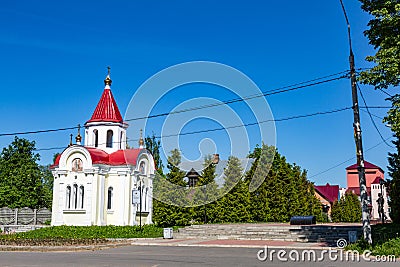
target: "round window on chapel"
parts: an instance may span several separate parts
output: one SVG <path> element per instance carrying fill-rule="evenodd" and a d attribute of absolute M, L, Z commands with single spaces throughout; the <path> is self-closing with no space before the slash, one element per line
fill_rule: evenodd
<path fill-rule="evenodd" d="M 72 163 L 72 171 L 76 172 L 84 170 L 83 169 L 83 163 L 81 159 L 77 158 L 73 160 Z"/>

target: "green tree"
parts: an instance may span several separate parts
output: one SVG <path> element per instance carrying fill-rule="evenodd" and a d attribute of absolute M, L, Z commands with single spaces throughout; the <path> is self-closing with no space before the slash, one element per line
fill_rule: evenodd
<path fill-rule="evenodd" d="M 399 31 L 400 19 L 400 2 L 397 0 L 359 0 L 362 4 L 361 8 L 374 17 L 368 23 L 369 28 L 364 32 L 365 36 L 369 39 L 369 43 L 376 49 L 375 55 L 369 56 L 365 59 L 376 64 L 373 68 L 361 72 L 360 81 L 363 83 L 372 85 L 378 89 L 388 88 L 390 86 L 398 86 L 400 82 L 400 35 Z"/>
<path fill-rule="evenodd" d="M 42 195 L 44 206 L 50 209 L 52 208 L 53 189 L 54 179 L 54 178 L 50 170 L 50 165 L 46 165 L 48 166 L 39 166 L 41 172 L 42 180 L 42 191 L 43 189 Z"/>
<path fill-rule="evenodd" d="M 155 167 L 158 173 L 162 174 L 163 172 L 163 166 L 162 161 L 160 156 L 160 152 L 161 144 L 160 140 L 157 140 L 155 135 L 153 131 L 152 136 L 147 136 L 144 141 L 145 141 L 145 146 L 147 150 L 149 150 L 153 157 L 155 163 Z"/>
<path fill-rule="evenodd" d="M 390 153 L 388 159 L 389 164 L 388 168 L 391 179 L 390 181 L 389 179 L 390 189 L 389 193 L 390 199 L 388 204 L 391 208 L 390 216 L 394 223 L 400 223 L 400 159 L 400 95 L 396 95 L 391 99 L 392 103 L 392 108 L 388 112 L 388 114 L 383 121 L 389 123 L 394 134 L 395 140 L 391 142 L 395 145 L 396 152 Z"/>
<path fill-rule="evenodd" d="M 255 156 L 256 160 L 247 175 L 247 181 L 254 179 L 264 182 L 252 193 L 250 199 L 252 220 L 256 221 L 279 222 L 286 222 L 290 220 L 291 216 L 300 215 L 315 215 L 319 221 L 323 220 L 321 204 L 315 196 L 313 184 L 307 180 L 307 173 L 295 164 L 287 163 L 285 158 L 278 153 L 274 147 L 269 147 L 265 144 L 260 148 L 256 148 L 254 152 L 249 155 L 254 158 Z M 272 150 L 275 154 L 273 159 L 272 166 L 268 169 L 269 164 L 271 160 Z"/>
<path fill-rule="evenodd" d="M 35 153 L 35 142 L 26 139 L 15 137 L 14 141 L 7 147 L 3 149 L 0 155 L 0 207 L 7 206 L 11 208 L 18 208 L 25 207 L 36 208 L 45 207 L 49 204 L 47 197 L 49 196 L 49 192 L 45 193 L 43 173 L 37 162 L 40 158 L 39 154 Z"/>
<path fill-rule="evenodd" d="M 187 196 L 182 187 L 187 186 L 183 179 L 185 176 L 185 172 L 181 171 L 178 167 L 181 161 L 181 155 L 178 149 L 173 149 L 168 157 L 168 162 L 167 167 L 169 171 L 165 177 L 157 173 L 154 182 L 154 190 L 160 198 L 160 200 L 154 198 L 153 209 L 153 215 L 155 223 L 161 226 L 168 226 L 181 225 L 181 226 L 189 224 L 192 217 L 192 211 L 190 207 L 185 206 L 187 202 Z"/>
<path fill-rule="evenodd" d="M 351 192 L 347 192 L 344 197 L 342 197 L 339 201 L 335 201 L 332 207 L 331 213 L 331 217 L 333 222 L 360 222 L 361 220 L 361 205 L 357 195 Z"/>
<path fill-rule="evenodd" d="M 193 197 L 195 201 L 200 201 L 206 203 L 216 198 L 219 194 L 218 186 L 215 181 L 216 175 L 216 167 L 210 154 L 204 158 L 203 169 L 196 187 L 193 193 Z M 212 223 L 216 221 L 217 216 L 216 209 L 216 202 L 212 201 L 211 203 L 199 206 L 193 207 L 194 216 L 194 220 L 198 222 Z"/>
<path fill-rule="evenodd" d="M 362 83 L 372 85 L 377 89 L 385 89 L 391 86 L 397 87 L 400 83 L 400 34 L 399 30 L 400 26 L 400 2 L 397 0 L 360 0 L 363 10 L 373 16 L 368 24 L 369 28 L 364 32 L 365 36 L 369 39 L 369 43 L 375 48 L 375 55 L 369 56 L 365 59 L 374 64 L 373 68 L 361 72 L 359 79 Z M 399 142 L 400 138 L 400 96 L 397 94 L 389 99 L 392 103 L 392 107 L 383 121 L 390 124 L 395 138 L 393 142 L 397 151 L 394 153 L 390 153 L 388 158 L 389 164 L 388 169 L 391 177 L 390 186 L 390 195 L 391 217 L 394 222 L 400 223 L 400 146 Z"/>
<path fill-rule="evenodd" d="M 255 181 L 255 183 L 260 186 L 254 191 L 250 193 L 250 208 L 251 220 L 260 222 L 265 221 L 271 221 L 271 208 L 272 206 L 270 202 L 271 193 L 269 187 L 272 181 L 267 179 L 270 169 L 271 163 L 273 163 L 273 159 L 272 155 L 276 154 L 276 149 L 267 145 L 263 144 L 262 147 L 256 147 L 252 153 L 250 153 L 248 157 L 255 160 L 252 165 L 250 169 L 247 173 L 245 178 L 246 184 L 249 188 L 251 181 Z"/>
<path fill-rule="evenodd" d="M 249 190 L 243 178 L 243 169 L 240 161 L 237 157 L 231 156 L 228 160 L 227 166 L 224 171 L 224 184 L 221 193 L 225 193 L 221 199 L 217 200 L 216 209 L 217 217 L 216 215 L 215 221 L 224 223 L 229 222 L 249 222 L 251 218 L 249 210 L 250 202 L 250 197 Z"/>
<path fill-rule="evenodd" d="M 184 180 L 186 173 L 180 170 L 179 166 L 181 162 L 181 155 L 179 149 L 175 149 L 170 152 L 170 156 L 168 158 L 168 162 L 167 167 L 169 171 L 166 175 L 167 180 L 174 184 L 182 186 L 186 186 L 186 182 Z"/>

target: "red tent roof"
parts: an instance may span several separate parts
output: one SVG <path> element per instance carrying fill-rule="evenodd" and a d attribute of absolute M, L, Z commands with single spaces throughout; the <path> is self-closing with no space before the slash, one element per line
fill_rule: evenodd
<path fill-rule="evenodd" d="M 109 154 L 104 151 L 100 149 L 89 147 L 85 147 L 88 151 L 91 157 L 93 164 L 99 164 L 112 165 L 116 166 L 119 165 L 136 165 L 138 156 L 141 150 L 142 149 L 133 149 L 119 150 Z M 60 157 L 61 159 L 61 154 L 57 156 L 57 157 L 54 163 L 51 167 L 55 167 L 59 165 Z"/>
<path fill-rule="evenodd" d="M 385 180 L 380 177 L 376 177 L 373 182 L 370 183 L 373 184 L 380 184 L 380 180 Z"/>
<path fill-rule="evenodd" d="M 315 190 L 327 200 L 331 203 L 336 202 L 334 201 L 338 200 L 339 192 L 339 185 L 330 185 L 328 182 L 326 185 L 322 186 L 314 186 Z"/>
<path fill-rule="evenodd" d="M 365 169 L 378 169 L 382 171 L 383 172 L 384 172 L 380 167 L 373 164 L 369 162 L 365 161 L 364 160 L 364 165 Z M 355 170 L 353 169 L 357 170 L 358 168 L 358 164 L 356 164 L 358 163 L 354 164 L 346 168 L 346 170 Z"/>
<path fill-rule="evenodd" d="M 94 112 L 91 118 L 88 122 L 118 122 L 122 123 L 123 121 L 122 117 L 115 100 L 109 87 L 107 86 L 106 86 Z"/>

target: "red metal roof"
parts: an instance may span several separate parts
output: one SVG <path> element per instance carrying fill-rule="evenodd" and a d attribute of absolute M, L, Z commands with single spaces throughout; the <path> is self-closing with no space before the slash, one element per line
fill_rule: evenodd
<path fill-rule="evenodd" d="M 122 123 L 123 121 L 122 117 L 115 100 L 109 87 L 106 87 L 103 92 L 103 93 L 91 118 L 88 122 L 118 122 Z"/>
<path fill-rule="evenodd" d="M 365 169 L 378 169 L 382 171 L 383 172 L 384 172 L 380 167 L 373 164 L 369 162 L 365 161 L 364 160 L 364 165 Z M 356 164 L 358 163 L 354 164 L 346 168 L 346 170 L 353 170 L 353 169 L 357 170 L 358 168 L 358 164 Z"/>
<path fill-rule="evenodd" d="M 85 147 L 88 151 L 90 155 L 92 160 L 92 164 L 101 164 L 117 166 L 120 165 L 136 165 L 138 156 L 141 150 L 142 149 L 133 149 L 119 150 L 109 154 L 104 151 L 100 149 L 89 147 Z M 50 166 L 53 168 L 59 165 L 60 157 L 61 159 L 61 154 L 59 154 L 56 159 L 53 165 Z"/>
<path fill-rule="evenodd" d="M 334 201 L 338 200 L 339 192 L 339 185 L 330 185 L 328 182 L 326 185 L 322 186 L 314 186 L 315 190 L 327 200 L 331 203 L 336 202 Z"/>
<path fill-rule="evenodd" d="M 137 161 L 137 158 L 141 150 L 142 149 L 128 149 L 126 150 L 119 150 L 109 155 L 109 164 L 112 165 L 124 165 L 128 164 L 132 165 L 136 165 Z"/>
<path fill-rule="evenodd" d="M 109 154 L 104 151 L 100 149 L 89 147 L 85 147 L 88 151 L 90 154 L 92 161 L 93 164 L 107 164 L 109 161 Z"/>

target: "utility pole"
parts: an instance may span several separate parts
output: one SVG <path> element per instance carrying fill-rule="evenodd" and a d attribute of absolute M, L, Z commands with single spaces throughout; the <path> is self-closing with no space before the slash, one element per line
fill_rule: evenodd
<path fill-rule="evenodd" d="M 372 244 L 371 228 L 370 223 L 368 207 L 368 203 L 366 183 L 363 151 L 362 140 L 359 111 L 358 98 L 356 75 L 355 70 L 354 55 L 352 49 L 351 37 L 350 30 L 350 26 L 346 11 L 342 0 L 340 1 L 346 21 L 348 29 L 348 36 L 350 52 L 349 60 L 350 66 L 350 73 L 352 94 L 353 110 L 354 120 L 353 124 L 354 130 L 354 136 L 356 147 L 357 164 L 358 168 L 357 168 L 359 177 L 360 195 L 362 211 L 362 224 L 364 240 L 365 240 L 370 244 Z"/>
<path fill-rule="evenodd" d="M 355 143 L 356 143 L 357 164 L 357 168 L 359 177 L 360 195 L 361 202 L 362 208 L 362 213 L 363 235 L 365 240 L 370 244 L 372 244 L 371 228 L 370 224 L 367 193 L 364 162 L 362 139 L 360 120 L 359 111 L 358 98 L 358 94 L 357 90 L 355 70 L 354 57 L 352 50 L 350 50 L 350 71 L 351 81 L 352 95 L 353 105 L 354 123 L 353 121 Z"/>

